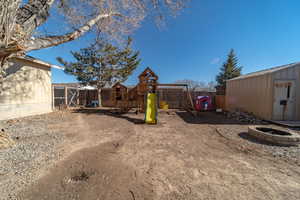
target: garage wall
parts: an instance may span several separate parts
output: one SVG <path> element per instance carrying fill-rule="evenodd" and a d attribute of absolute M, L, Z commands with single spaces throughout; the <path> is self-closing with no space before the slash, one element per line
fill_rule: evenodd
<path fill-rule="evenodd" d="M 0 87 L 0 120 L 9 119 L 50 112 L 52 111 L 52 104 L 51 81 L 51 74 L 50 67 L 28 61 L 26 60 L 16 58 L 11 61 L 7 70 L 7 76 L 4 80 L 3 84 Z"/>
<path fill-rule="evenodd" d="M 265 74 L 263 75 L 257 76 L 227 81 L 226 86 L 226 109 L 229 111 L 235 111 L 237 110 L 246 111 L 264 119 L 271 119 L 272 115 L 272 89 L 273 91 L 272 82 L 272 78 L 270 74 Z"/>

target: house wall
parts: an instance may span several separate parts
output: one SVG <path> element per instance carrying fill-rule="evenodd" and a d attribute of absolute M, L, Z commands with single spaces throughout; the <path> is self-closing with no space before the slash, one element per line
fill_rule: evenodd
<path fill-rule="evenodd" d="M 246 111 L 255 115 L 261 118 L 270 120 L 272 118 L 273 94 L 273 90 L 272 77 L 270 73 L 263 75 L 241 79 L 227 81 L 226 86 L 226 109 L 229 111 L 235 111 L 237 110 Z"/>
<path fill-rule="evenodd" d="M 293 113 L 294 119 L 295 120 L 300 120 L 300 65 L 295 65 L 297 66 L 290 67 L 283 70 L 278 71 L 273 73 L 272 76 L 272 81 L 274 84 L 274 81 L 279 80 L 294 80 L 295 84 L 295 101 L 296 99 L 295 109 Z"/>
<path fill-rule="evenodd" d="M 10 119 L 15 118 L 38 114 L 46 113 L 52 111 L 52 103 L 51 80 L 51 72 L 50 68 L 46 66 L 21 59 L 16 58 L 11 61 L 7 70 L 7 74 L 2 85 L 0 85 L 0 120 Z"/>

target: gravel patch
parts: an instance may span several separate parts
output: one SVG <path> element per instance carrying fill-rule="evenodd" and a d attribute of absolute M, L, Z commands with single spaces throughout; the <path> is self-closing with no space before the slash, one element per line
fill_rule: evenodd
<path fill-rule="evenodd" d="M 50 113 L 50 114 L 35 116 L 14 120 L 0 121 L 0 128 L 4 130 L 5 134 L 13 140 L 15 144 L 8 148 L 0 149 L 0 199 L 16 199 L 16 194 L 38 179 L 38 170 L 44 170 L 50 167 L 53 162 L 59 159 L 60 155 L 57 146 L 62 143 L 64 139 L 62 135 L 53 130 L 49 129 L 48 125 L 57 123 L 62 121 L 62 118 L 59 118 L 57 113 Z"/>
<path fill-rule="evenodd" d="M 243 144 L 251 146 L 255 148 L 255 149 L 259 149 L 272 156 L 278 159 L 289 160 L 295 163 L 300 166 L 300 146 L 282 146 L 262 141 L 248 135 L 248 125 L 240 125 L 234 126 L 236 125 L 227 126 L 229 125 L 225 125 L 223 126 L 218 126 L 218 130 L 221 134 L 227 138 L 237 141 L 239 144 Z M 270 125 L 264 125 L 264 126 L 268 127 L 279 128 L 277 129 L 287 130 L 286 128 L 278 127 L 280 126 Z M 298 129 L 293 130 L 293 131 L 299 134 L 300 133 Z"/>

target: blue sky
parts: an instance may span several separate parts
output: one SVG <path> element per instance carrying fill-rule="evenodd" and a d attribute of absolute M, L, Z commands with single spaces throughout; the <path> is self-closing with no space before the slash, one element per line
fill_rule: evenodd
<path fill-rule="evenodd" d="M 243 66 L 243 73 L 247 73 L 271 67 L 290 63 L 300 61 L 300 0 L 294 0 L 192 0 L 189 4 L 187 8 L 182 11 L 180 15 L 167 21 L 166 27 L 162 30 L 158 29 L 152 21 L 144 21 L 142 27 L 135 32 L 133 36 L 134 40 L 133 48 L 139 50 L 142 61 L 140 66 L 128 80 L 126 84 L 135 84 L 137 80 L 137 76 L 145 67 L 150 66 L 159 76 L 161 83 L 170 83 L 177 80 L 188 79 L 200 81 L 214 81 L 220 67 L 225 60 L 228 53 L 231 48 L 235 50 L 239 60 L 239 64 Z M 53 64 L 58 64 L 55 57 L 60 56 L 67 60 L 71 60 L 70 50 L 77 50 L 81 47 L 84 47 L 92 38 L 88 35 L 79 40 L 59 46 L 32 52 L 29 55 L 36 57 Z M 75 78 L 59 70 L 53 69 L 52 78 L 53 82 L 76 82 Z M 53 28 L 58 29 L 63 27 L 63 24 L 55 24 L 51 20 L 47 25 L 49 29 Z"/>

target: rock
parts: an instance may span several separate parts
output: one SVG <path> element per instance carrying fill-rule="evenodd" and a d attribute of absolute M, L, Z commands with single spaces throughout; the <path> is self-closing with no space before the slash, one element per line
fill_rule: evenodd
<path fill-rule="evenodd" d="M 261 124 L 263 120 L 259 119 L 250 113 L 238 111 L 235 112 L 230 112 L 226 113 L 226 117 L 229 118 L 234 119 L 241 122 L 255 124 Z"/>

